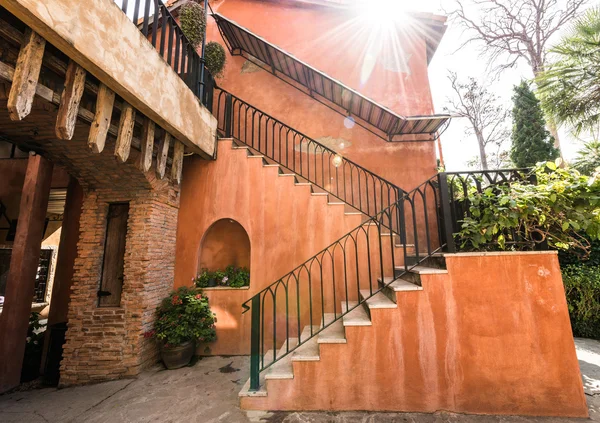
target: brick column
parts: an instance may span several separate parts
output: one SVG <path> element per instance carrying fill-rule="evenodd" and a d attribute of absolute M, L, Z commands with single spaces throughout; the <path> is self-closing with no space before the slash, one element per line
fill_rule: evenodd
<path fill-rule="evenodd" d="M 18 222 L 7 281 L 5 301 L 3 312 L 0 316 L 0 393 L 12 388 L 19 384 L 31 308 L 45 222 L 52 175 L 53 164 L 40 156 L 32 153 L 29 157 L 22 193 L 19 212 Z"/>
<path fill-rule="evenodd" d="M 175 245 L 179 198 L 173 186 L 163 186 L 156 189 L 102 189 L 90 190 L 85 194 L 80 223 L 81 231 L 78 246 L 78 256 L 75 262 L 68 317 L 68 328 L 61 367 L 60 386 L 87 383 L 133 376 L 157 361 L 156 342 L 144 338 L 143 333 L 151 328 L 155 309 L 158 304 L 173 287 L 175 254 Z M 130 204 L 126 241 L 123 290 L 120 307 L 98 307 L 97 291 L 100 283 L 108 206 L 110 202 L 126 202 Z"/>

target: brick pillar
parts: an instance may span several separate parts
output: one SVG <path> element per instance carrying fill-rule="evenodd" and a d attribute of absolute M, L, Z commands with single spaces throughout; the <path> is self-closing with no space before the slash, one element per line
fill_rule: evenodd
<path fill-rule="evenodd" d="M 53 164 L 40 156 L 32 153 L 29 157 L 22 193 L 17 227 L 8 276 L 4 308 L 0 318 L 0 393 L 12 388 L 19 384 L 32 301 L 39 259 L 52 176 Z"/>
<path fill-rule="evenodd" d="M 155 308 L 173 287 L 175 254 L 175 244 L 179 199 L 177 192 L 173 187 L 164 185 L 156 189 L 132 189 L 128 191 L 120 188 L 90 190 L 85 194 L 80 222 L 81 231 L 78 246 L 78 256 L 75 262 L 68 316 L 68 328 L 61 366 L 60 386 L 66 386 L 135 376 L 144 368 L 157 362 L 156 343 L 143 337 L 143 333 L 151 328 Z M 98 307 L 97 292 L 100 284 L 108 207 L 110 202 L 126 202 L 130 204 L 126 239 L 123 290 L 120 307 Z"/>

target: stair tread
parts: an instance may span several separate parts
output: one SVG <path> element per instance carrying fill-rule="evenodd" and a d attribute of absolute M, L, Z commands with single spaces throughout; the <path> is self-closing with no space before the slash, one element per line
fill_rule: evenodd
<path fill-rule="evenodd" d="M 416 266 L 409 270 L 410 272 L 422 275 L 425 274 L 425 275 L 430 274 L 448 274 L 448 270 L 446 269 L 440 269 L 431 267 L 421 266 Z"/>
<path fill-rule="evenodd" d="M 249 391 L 250 385 L 250 379 L 248 379 L 238 394 L 239 397 L 267 397 L 267 392 L 265 382 L 265 377 L 262 373 L 259 376 L 259 389 L 256 391 Z"/>
<path fill-rule="evenodd" d="M 319 348 L 316 336 L 312 338 L 308 339 L 310 337 L 310 326 L 306 326 L 303 330 L 300 339 L 304 340 L 309 339 L 306 341 L 291 354 L 291 361 L 317 361 L 320 359 Z M 319 327 L 313 325 L 313 333 L 318 331 Z"/>
<path fill-rule="evenodd" d="M 291 357 L 291 353 L 278 361 L 269 367 L 265 372 L 265 380 L 280 379 L 293 379 L 293 369 Z M 278 352 L 276 357 L 281 357 L 286 353 L 287 347 L 287 343 L 285 342 Z M 290 349 L 294 347 L 298 344 L 298 338 L 289 338 L 289 347 Z"/>
<path fill-rule="evenodd" d="M 390 284 L 387 286 L 395 292 L 408 291 L 412 291 L 423 290 L 423 288 L 406 280 L 402 279 L 398 279 L 392 282 L 391 282 L 394 278 L 390 277 L 386 277 L 383 282 L 385 285 Z M 381 283 L 381 279 L 377 280 Z"/>
<path fill-rule="evenodd" d="M 380 309 L 397 308 L 397 304 L 387 297 L 383 292 L 379 292 L 372 297 L 365 301 L 370 309 Z M 367 298 L 371 295 L 369 290 L 361 290 L 360 293 L 363 298 Z"/>
<path fill-rule="evenodd" d="M 323 330 L 318 336 L 318 343 L 346 343 L 345 331 L 342 320 L 340 319 Z M 335 319 L 335 314 L 331 313 L 325 313 L 325 324 L 327 324 Z"/>
<path fill-rule="evenodd" d="M 360 306 L 355 308 L 347 314 L 343 316 L 343 326 L 371 326 L 372 324 L 369 316 L 364 307 Z M 356 301 L 349 301 L 347 308 L 345 300 L 342 303 L 342 309 L 344 313 L 349 309 L 357 305 L 359 303 Z"/>

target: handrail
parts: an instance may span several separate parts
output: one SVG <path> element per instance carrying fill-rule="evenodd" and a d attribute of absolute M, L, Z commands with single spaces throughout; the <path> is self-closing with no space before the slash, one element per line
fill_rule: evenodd
<path fill-rule="evenodd" d="M 328 147 L 305 135 L 227 91 L 215 87 L 217 95 L 215 115 L 218 121 L 218 130 L 227 138 L 231 137 L 245 144 L 294 173 L 369 216 L 373 216 L 399 200 L 405 192 L 401 188 L 350 160 Z"/>
<path fill-rule="evenodd" d="M 133 23 L 138 26 L 145 37 L 151 36 L 150 41 L 167 63 L 201 100 L 203 105 L 211 111 L 212 105 L 212 89 L 215 85 L 215 81 L 209 71 L 205 67 L 203 58 L 199 56 L 194 46 L 187 38 L 174 17 L 162 0 L 123 0 L 120 8 L 126 14 L 132 11 L 129 7 L 130 2 L 134 3 L 132 19 Z"/>
<path fill-rule="evenodd" d="M 251 367 L 250 390 L 257 390 L 259 386 L 259 374 L 304 344 L 313 337 L 381 291 L 410 270 L 443 248 L 438 232 L 434 239 L 429 229 L 431 222 L 437 222 L 440 199 L 438 192 L 438 176 L 436 175 L 354 229 L 303 263 L 256 294 L 242 305 L 244 313 L 251 309 Z M 401 246 L 404 266 L 396 266 L 395 241 L 388 228 L 392 228 L 414 242 L 412 247 L 406 243 Z M 273 360 L 266 363 L 265 341 L 273 348 Z M 278 354 L 279 344 L 277 340 L 279 335 L 283 335 L 285 348 Z M 291 335 L 298 337 L 298 345 L 291 345 L 289 341 Z M 414 261 L 409 264 L 409 248 L 413 250 Z M 310 327 L 309 333 L 302 336 L 303 326 Z M 265 318 L 267 314 L 273 320 L 270 324 Z M 327 312 L 333 315 L 332 319 L 325 318 Z M 321 323 L 318 328 L 313 323 Z"/>

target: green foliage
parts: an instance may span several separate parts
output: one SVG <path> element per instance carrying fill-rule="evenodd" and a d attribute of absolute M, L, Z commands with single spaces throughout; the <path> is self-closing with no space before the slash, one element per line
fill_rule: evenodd
<path fill-rule="evenodd" d="M 563 278 L 572 328 L 575 336 L 600 339 L 600 268 L 595 266 L 569 266 L 562 269 Z"/>
<path fill-rule="evenodd" d="M 559 250 L 559 260 L 561 267 L 566 267 L 571 265 L 586 266 L 593 266 L 600 267 L 600 240 L 594 240 L 586 236 L 586 238 L 590 245 L 589 253 L 590 253 L 587 259 L 582 259 L 581 254 L 579 254 L 575 251 L 571 250 Z"/>
<path fill-rule="evenodd" d="M 33 311 L 30 316 L 25 348 L 24 359 L 21 374 L 21 381 L 24 382 L 32 380 L 38 377 L 42 356 L 43 348 L 43 344 L 45 336 L 45 324 L 41 324 L 39 320 L 39 313 Z"/>
<path fill-rule="evenodd" d="M 206 67 L 209 71 L 213 77 L 220 77 L 225 67 L 226 61 L 226 54 L 225 50 L 222 45 L 217 42 L 212 41 L 207 43 L 205 47 L 205 59 Z"/>
<path fill-rule="evenodd" d="M 185 287 L 181 287 L 165 298 L 157 308 L 153 331 L 147 332 L 145 337 L 154 337 L 167 346 L 178 346 L 188 341 L 195 340 L 206 342 L 214 341 L 216 337 L 215 325 L 216 317 L 210 310 L 208 298 L 199 291 Z"/>
<path fill-rule="evenodd" d="M 179 16 L 180 18 L 180 25 L 186 37 L 194 47 L 198 47 L 202 42 L 206 28 L 206 19 L 203 7 L 199 4 L 191 1 L 181 7 Z"/>
<path fill-rule="evenodd" d="M 515 86 L 513 98 L 514 105 L 512 113 L 513 120 L 512 139 L 512 144 L 510 157 L 517 168 L 524 168 L 533 166 L 538 162 L 556 159 L 559 155 L 559 151 L 553 146 L 554 140 L 550 133 L 545 129 L 546 123 L 539 101 L 527 83 L 523 81 L 520 85 Z"/>
<path fill-rule="evenodd" d="M 537 81 L 540 97 L 545 111 L 558 123 L 566 123 L 572 125 L 576 133 L 587 130 L 595 131 L 600 123 L 600 8 L 596 7 L 587 11 L 585 15 L 576 21 L 562 41 L 550 52 L 554 54 L 555 61 L 548 66 L 546 71 L 538 75 Z"/>
<path fill-rule="evenodd" d="M 550 247 L 565 250 L 572 249 L 576 251 L 584 258 L 588 257 L 591 249 L 588 239 L 596 240 L 600 239 L 600 175 L 588 176 L 582 175 L 575 169 L 567 167 L 559 168 L 560 159 L 538 165 L 534 170 L 538 185 L 533 185 L 527 182 L 515 182 L 486 188 L 481 194 L 472 186 L 468 195 L 471 217 L 463 219 L 462 229 L 458 236 L 463 249 L 475 249 L 486 248 L 491 244 L 503 250 L 513 246 L 512 242 L 526 242 L 531 245 L 545 240 Z"/>
<path fill-rule="evenodd" d="M 219 286 L 227 286 L 237 288 L 247 286 L 250 284 L 250 274 L 248 268 L 240 268 L 230 265 L 224 270 L 217 270 L 212 272 L 205 268 L 193 279 L 195 286 L 202 288 L 210 287 L 210 281 L 214 280 L 215 284 Z"/>
<path fill-rule="evenodd" d="M 585 143 L 583 148 L 577 152 L 577 156 L 572 165 L 583 174 L 592 175 L 600 166 L 600 141 L 595 140 Z"/>

